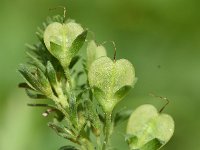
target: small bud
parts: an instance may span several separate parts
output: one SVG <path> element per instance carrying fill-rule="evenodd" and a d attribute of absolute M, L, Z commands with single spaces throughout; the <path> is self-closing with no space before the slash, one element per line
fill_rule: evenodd
<path fill-rule="evenodd" d="M 89 71 L 88 77 L 90 86 L 93 87 L 94 91 L 94 95 L 102 107 L 104 111 L 104 112 L 108 113 L 112 112 L 112 111 L 115 106 L 120 100 L 124 98 L 124 97 L 130 89 L 134 82 L 135 78 L 135 72 L 133 66 L 128 60 L 122 59 L 118 60 L 115 62 L 110 59 L 111 58 L 105 57 L 101 57 L 93 62 Z"/>
<path fill-rule="evenodd" d="M 155 107 L 151 105 L 147 104 L 149 105 L 143 105 L 137 108 L 131 115 L 128 122 L 127 129 L 127 134 L 131 137 L 127 140 L 131 149 L 140 149 L 157 150 L 168 142 L 172 136 L 174 132 L 174 122 L 171 116 L 170 116 L 166 114 L 159 113 Z"/>

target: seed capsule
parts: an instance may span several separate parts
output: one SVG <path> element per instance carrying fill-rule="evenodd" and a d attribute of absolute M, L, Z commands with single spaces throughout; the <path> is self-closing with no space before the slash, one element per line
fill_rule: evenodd
<path fill-rule="evenodd" d="M 88 77 L 90 86 L 94 88 L 94 95 L 102 107 L 105 112 L 110 113 L 118 102 L 125 96 L 130 89 L 134 82 L 135 78 L 135 72 L 133 66 L 128 60 L 122 59 L 118 60 L 115 62 L 110 59 L 111 58 L 105 57 L 101 57 L 93 62 L 89 70 L 89 72 Z"/>
<path fill-rule="evenodd" d="M 157 110 L 154 106 L 147 104 L 145 105 L 139 106 L 131 115 L 128 122 L 127 129 L 127 134 L 129 135 L 129 139 L 127 140 L 131 149 L 157 150 L 168 142 L 172 136 L 174 131 L 174 122 L 171 116 L 166 114 L 160 113 L 159 114 Z"/>
<path fill-rule="evenodd" d="M 62 24 L 58 22 L 56 22 L 52 23 L 46 27 L 44 34 L 44 42 L 47 48 L 52 55 L 58 59 L 63 67 L 68 67 L 70 63 L 72 58 L 74 57 L 82 46 L 85 41 L 86 35 L 87 35 L 87 31 L 83 31 L 85 30 L 78 24 L 73 21 L 69 21 L 66 23 Z"/>

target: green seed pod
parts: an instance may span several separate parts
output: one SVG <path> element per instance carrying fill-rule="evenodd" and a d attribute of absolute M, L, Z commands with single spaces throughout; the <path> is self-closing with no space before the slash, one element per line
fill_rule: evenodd
<path fill-rule="evenodd" d="M 63 67 L 67 67 L 69 66 L 72 59 L 77 53 L 82 46 L 85 41 L 87 33 L 87 31 L 84 31 L 82 27 L 78 24 L 72 21 L 70 21 L 64 24 L 63 24 L 56 22 L 49 24 L 45 30 L 44 35 L 44 42 L 47 48 L 53 56 L 57 58 L 60 62 Z"/>
<path fill-rule="evenodd" d="M 131 149 L 134 150 L 138 149 L 143 150 L 155 150 L 159 149 L 169 141 L 172 136 L 174 132 L 174 122 L 171 116 L 170 116 L 166 114 L 158 113 L 157 109 L 154 106 L 147 104 L 139 107 L 133 112 L 129 119 L 127 127 L 127 134 L 129 135 L 128 142 Z"/>
<path fill-rule="evenodd" d="M 124 97 L 131 88 L 134 82 L 135 78 L 135 72 L 133 66 L 128 60 L 122 59 L 116 61 L 112 61 L 110 58 L 106 57 L 101 57 L 93 62 L 91 66 L 89 71 L 88 78 L 90 86 L 94 89 L 94 95 L 102 107 L 105 113 L 111 113 L 116 104 Z"/>
<path fill-rule="evenodd" d="M 90 67 L 93 62 L 97 59 L 104 56 L 107 56 L 106 50 L 102 45 L 98 46 L 93 40 L 89 42 L 87 48 L 87 69 L 89 70 Z"/>

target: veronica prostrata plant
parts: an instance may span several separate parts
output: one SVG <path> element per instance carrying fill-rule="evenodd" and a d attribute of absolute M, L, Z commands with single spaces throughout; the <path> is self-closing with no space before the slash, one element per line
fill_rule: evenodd
<path fill-rule="evenodd" d="M 136 80 L 134 67 L 131 62 L 125 59 L 116 60 L 116 52 L 113 60 L 106 55 L 106 50 L 103 45 L 98 45 L 91 39 L 86 41 L 88 31 L 73 20 L 65 19 L 65 14 L 64 17 L 58 16 L 50 17 L 36 33 L 38 39 L 38 43 L 28 46 L 27 55 L 29 59 L 28 63 L 20 65 L 19 70 L 26 82 L 19 84 L 19 87 L 25 88 L 26 93 L 30 98 L 35 99 L 34 103 L 28 104 L 29 106 L 44 107 L 45 111 L 42 115 L 46 117 L 52 114 L 52 121 L 47 125 L 54 130 L 58 135 L 72 142 L 72 144 L 61 147 L 60 150 L 100 150 L 117 149 L 117 145 L 111 145 L 110 140 L 111 136 L 114 131 L 116 125 L 121 121 L 128 119 L 127 131 L 124 138 L 131 150 L 157 150 L 164 146 L 172 136 L 174 131 L 174 121 L 169 115 L 158 112 L 154 106 L 147 104 L 136 108 L 135 111 L 126 110 L 114 113 L 115 106 L 123 99 L 134 85 Z M 79 55 L 79 51 L 84 44 L 87 44 L 86 53 L 86 57 Z M 46 99 L 45 103 L 40 102 L 39 99 Z M 76 64 L 82 64 L 83 67 L 77 67 Z"/>

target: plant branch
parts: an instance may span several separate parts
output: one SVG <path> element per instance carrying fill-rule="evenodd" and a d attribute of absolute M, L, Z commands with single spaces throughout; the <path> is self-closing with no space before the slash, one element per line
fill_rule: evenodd
<path fill-rule="evenodd" d="M 109 138 L 112 132 L 112 121 L 111 117 L 112 119 L 111 113 L 106 113 L 105 116 L 105 126 L 104 130 L 105 138 L 103 143 L 103 147 L 102 150 L 106 150 L 107 149 L 108 141 L 109 143 Z"/>

